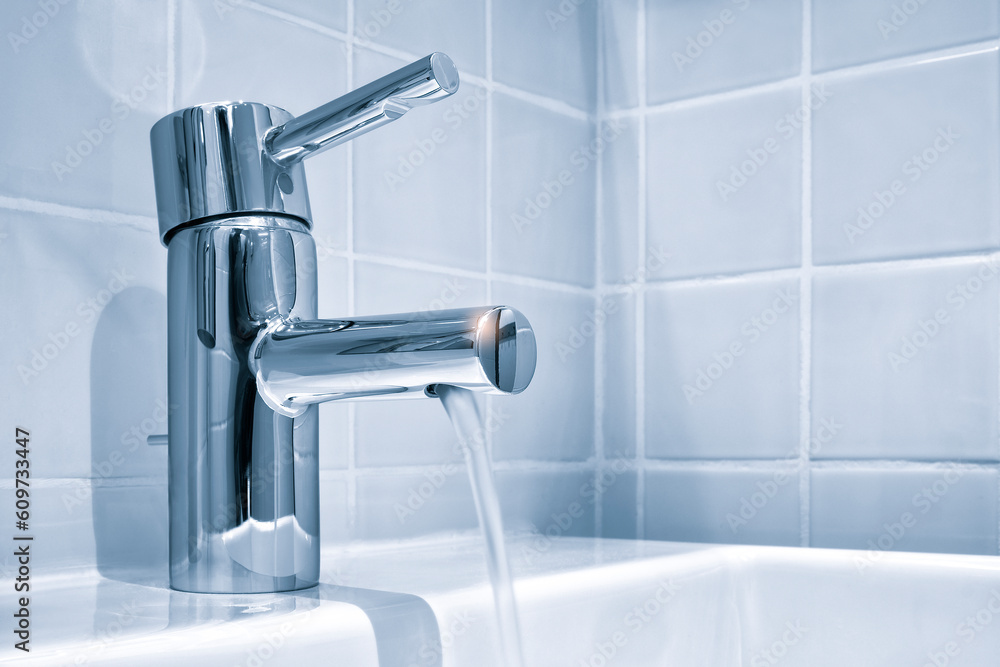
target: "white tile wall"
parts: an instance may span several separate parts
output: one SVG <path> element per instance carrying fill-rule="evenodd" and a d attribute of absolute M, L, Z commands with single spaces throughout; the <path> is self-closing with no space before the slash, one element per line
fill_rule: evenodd
<path fill-rule="evenodd" d="M 708 2 L 671 2 L 660 0 L 647 0 L 645 4 L 646 78 L 649 102 L 653 104 L 790 77 L 798 73 L 801 59 L 801 3 L 788 1 L 746 0 L 712 0 Z"/>
<path fill-rule="evenodd" d="M 681 284 L 647 289 L 645 315 L 645 456 L 663 458 L 783 458 L 796 451 L 798 439 L 799 352 L 799 297 L 797 280 L 765 278 L 736 280 L 711 284 Z"/>
<path fill-rule="evenodd" d="M 995 554 L 998 537 L 996 491 L 998 483 L 997 470 L 978 470 L 952 464 L 908 470 L 889 468 L 853 468 L 849 470 L 818 469 L 812 472 L 812 498 L 813 542 L 815 546 L 864 549 L 870 553 L 889 550 Z"/>
<path fill-rule="evenodd" d="M 943 471 L 959 465 L 963 479 L 891 549 L 998 553 L 1000 326 L 995 265 L 1000 232 L 998 15 L 997 3 L 969 0 L 955 3 L 830 1 L 696 3 L 610 0 L 602 5 L 598 122 L 626 121 L 636 136 L 637 150 L 624 143 L 606 154 L 601 174 L 598 273 L 601 293 L 635 295 L 636 305 L 621 321 L 609 317 L 599 335 L 605 380 L 635 357 L 631 389 L 605 381 L 600 395 L 598 457 L 602 462 L 625 434 L 635 433 L 635 507 L 623 496 L 625 485 L 605 492 L 599 522 L 605 534 L 665 539 L 865 548 Z M 796 296 L 794 307 L 731 363 L 724 351 L 734 342 L 746 343 L 741 324 L 762 319 L 767 297 L 779 284 Z M 723 203 L 717 183 L 771 135 L 777 150 Z M 773 498 L 757 509 L 752 496 L 777 470 L 791 473 Z M 688 404 L 681 389 L 703 369 L 711 389 Z M 844 230 L 857 223 L 858 208 L 874 203 L 885 208 L 850 239 Z M 734 533 L 724 517 L 739 510 L 745 497 L 756 517 Z M 662 247 L 670 257 L 650 268 L 650 252 Z M 647 268 L 622 281 L 618 276 L 632 266 Z M 881 18 L 900 24 L 880 34 Z M 691 63 L 680 58 L 693 40 Z"/>
<path fill-rule="evenodd" d="M 70 3 L 32 32 L 36 3 L 25 0 L 0 9 L 0 23 L 24 38 L 0 50 L 7 132 L 0 167 L 0 281 L 19 320 L 7 322 L 3 420 L 35 429 L 40 487 L 39 516 L 60 531 L 51 566 L 124 568 L 165 559 L 165 450 L 145 445 L 105 466 L 133 431 L 157 430 L 162 384 L 165 253 L 157 241 L 147 134 L 150 124 L 174 107 L 227 98 L 266 101 L 299 113 L 435 49 L 454 55 L 464 77 L 460 95 L 316 159 L 309 166 L 319 260 L 322 317 L 483 303 L 509 303 L 528 314 L 540 339 L 537 377 L 524 397 L 483 401 L 480 408 L 501 423 L 488 435 L 509 526 L 541 531 L 580 502 L 568 533 L 683 540 L 863 547 L 953 465 L 964 474 L 894 548 L 997 553 L 1000 329 L 991 263 L 1000 240 L 997 11 L 995 3 L 966 0 L 957 7 L 928 3 L 885 38 L 872 28 L 894 3 L 605 0 L 590 3 L 341 1 Z M 323 406 L 321 435 L 323 532 L 327 541 L 401 538 L 474 529 L 476 518 L 461 459 L 439 405 L 418 402 Z M 960 136 L 883 217 L 850 244 L 843 224 L 943 127 Z M 136 277 L 24 385 L 16 369 L 81 315 L 79 303 L 100 294 L 119 265 Z M 950 319 L 897 373 L 886 367 L 888 353 L 943 308 Z M 716 362 L 735 341 L 746 347 L 692 405 L 682 385 Z M 718 186 L 772 137 L 767 161 L 723 202 Z M 146 531 L 142 547 L 115 554 L 109 521 Z M 510 217 L 543 192 L 552 198 L 519 234 Z M 787 312 L 770 315 L 777 289 L 794 295 Z M 573 177 L 555 196 L 544 188 L 564 169 Z M 80 152 L 68 172 L 52 166 Z"/>
<path fill-rule="evenodd" d="M 946 4 L 930 2 L 894 2 L 890 0 L 814 0 L 812 33 L 814 69 L 820 71 L 994 38 L 998 35 L 998 5 L 991 0 L 954 0 Z"/>
<path fill-rule="evenodd" d="M 782 468 L 737 469 L 707 468 L 703 469 L 647 470 L 645 489 L 645 534 L 646 538 L 696 542 L 717 542 L 747 544 L 797 545 L 800 539 L 799 524 L 799 491 L 798 474 L 794 469 Z"/>
<path fill-rule="evenodd" d="M 649 248 L 660 248 L 671 255 L 659 270 L 650 272 L 650 278 L 679 277 L 786 267 L 798 264 L 801 245 L 801 134 L 787 118 L 801 108 L 801 87 L 784 87 L 774 91 L 740 97 L 732 100 L 692 106 L 648 115 L 646 135 L 647 200 L 648 204 L 646 242 Z"/>
<path fill-rule="evenodd" d="M 148 138 L 150 125 L 171 109 L 232 98 L 273 103 L 298 114 L 437 49 L 453 55 L 464 81 L 459 95 L 311 161 L 308 171 L 317 240 L 320 315 L 336 317 L 508 302 L 522 310 L 536 326 L 543 355 L 536 383 L 525 397 L 482 402 L 483 413 L 505 419 L 489 436 L 501 464 L 510 525 L 523 526 L 564 510 L 594 476 L 595 333 L 591 330 L 565 363 L 554 357 L 556 345 L 587 317 L 595 297 L 596 213 L 594 203 L 600 156 L 593 154 L 536 233 L 535 243 L 553 244 L 569 231 L 579 239 L 548 257 L 525 241 L 503 244 L 511 182 L 533 187 L 595 137 L 596 11 L 584 5 L 551 33 L 542 8 L 531 8 L 538 51 L 521 49 L 527 8 L 494 2 L 369 2 L 365 0 L 201 3 L 191 0 L 165 0 L 147 3 L 58 3 L 58 12 L 20 42 L 0 49 L 5 94 L 0 102 L 8 120 L 0 166 L 0 280 L 9 311 L 20 315 L 4 324 L 3 424 L 30 427 L 34 441 L 32 465 L 41 489 L 34 519 L 60 532 L 45 566 L 121 568 L 166 562 L 166 448 L 132 443 L 133 435 L 164 432 L 166 254 L 157 237 Z M 325 541 L 401 538 L 475 529 L 476 519 L 462 458 L 444 411 L 431 400 L 321 406 L 321 525 Z M 39 9 L 27 0 L 0 8 L 0 26 L 16 33 Z M 599 505 L 596 491 L 572 534 L 593 534 Z M 64 158 L 68 147 L 86 155 L 64 175 L 51 166 Z M 17 367 L 30 367 L 36 349 L 40 371 L 23 382 Z M 414 515 L 400 520 L 399 506 L 420 501 Z M 115 535 L 144 536 L 128 550 Z M 112 283 L 118 270 L 126 276 L 124 290 Z M 65 507 L 66 495 L 82 497 L 78 506 Z M 552 147 L 548 156 L 532 157 L 546 142 Z M 0 494 L 10 494 L 11 483 L 0 481 Z M 434 490 L 427 499 L 421 496 L 429 479 Z"/>
<path fill-rule="evenodd" d="M 829 418 L 838 424 L 836 436 L 812 453 L 813 458 L 847 459 L 852 458 L 954 460 L 998 460 L 998 375 L 983 370 L 998 367 L 997 333 L 998 327 L 997 303 L 1000 293 L 992 263 L 983 259 L 963 259 L 947 264 L 902 269 L 897 267 L 815 276 L 813 286 L 812 411 L 816 418 Z"/>
<path fill-rule="evenodd" d="M 1000 73 L 996 46 L 952 57 L 919 56 L 909 65 L 820 79 L 829 101 L 815 112 L 813 143 L 814 258 L 819 264 L 967 252 L 998 247 L 1000 235 L 996 222 L 1000 214 L 1000 134 L 998 130 Z"/>

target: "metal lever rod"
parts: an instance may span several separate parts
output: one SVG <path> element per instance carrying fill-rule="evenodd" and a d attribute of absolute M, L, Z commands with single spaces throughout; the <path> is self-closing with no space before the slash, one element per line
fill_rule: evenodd
<path fill-rule="evenodd" d="M 412 107 L 433 102 L 454 94 L 460 85 L 458 71 L 452 60 L 443 53 L 435 52 L 426 57 L 270 130 L 265 141 L 266 150 L 279 166 L 286 167 L 315 153 L 344 143 L 400 117 Z"/>

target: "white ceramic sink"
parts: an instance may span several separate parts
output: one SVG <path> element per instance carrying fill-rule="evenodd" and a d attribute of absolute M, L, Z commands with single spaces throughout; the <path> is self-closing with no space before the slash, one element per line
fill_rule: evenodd
<path fill-rule="evenodd" d="M 561 538 L 523 538 L 510 542 L 528 665 L 532 667 L 677 666 L 975 666 L 1000 665 L 1000 559 L 991 557 L 881 553 L 874 558 L 862 552 Z M 32 595 L 32 653 L 13 651 L 8 627 L 0 658 L 40 665 L 293 665 L 333 664 L 360 667 L 497 666 L 490 594 L 478 540 L 463 539 L 389 547 L 360 546 L 324 553 L 325 574 L 321 586 L 303 593 L 247 596 L 186 594 L 167 590 L 163 576 L 123 576 L 124 581 L 92 575 L 36 579 Z M 7 589 L 0 600 L 5 618 L 15 602 Z"/>

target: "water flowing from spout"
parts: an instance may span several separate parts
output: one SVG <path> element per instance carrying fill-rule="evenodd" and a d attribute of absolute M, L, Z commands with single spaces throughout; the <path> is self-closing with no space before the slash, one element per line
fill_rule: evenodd
<path fill-rule="evenodd" d="M 485 445 L 485 433 L 473 392 L 452 386 L 439 385 L 435 388 L 453 424 L 464 451 L 479 520 L 486 543 L 487 565 L 493 591 L 502 655 L 502 664 L 509 667 L 523 667 L 524 663 L 520 629 L 510 567 L 507 557 L 500 508 L 495 488 L 493 472 Z"/>

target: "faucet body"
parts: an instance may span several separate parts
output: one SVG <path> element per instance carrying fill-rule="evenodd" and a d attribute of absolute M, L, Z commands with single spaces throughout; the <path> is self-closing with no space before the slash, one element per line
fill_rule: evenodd
<path fill-rule="evenodd" d="M 446 96 L 458 89 L 457 73 L 447 56 L 434 54 L 298 118 L 270 105 L 240 102 L 201 105 L 170 114 L 156 123 L 151 134 L 161 237 L 168 249 L 168 394 L 172 409 L 168 422 L 171 587 L 182 591 L 243 593 L 289 591 L 315 585 L 319 574 L 319 487 L 317 403 L 330 400 L 434 397 L 436 384 L 500 394 L 520 393 L 535 371 L 535 345 L 532 330 L 520 312 L 503 306 L 328 320 L 317 319 L 317 263 L 302 159 L 401 116 L 411 106 Z"/>
<path fill-rule="evenodd" d="M 168 419 L 171 586 L 179 590 L 209 592 L 267 592 L 303 588 L 318 582 L 319 556 L 318 419 L 315 405 L 294 417 L 273 411 L 261 397 L 248 357 L 260 330 L 273 320 L 317 318 L 317 294 L 314 242 L 302 222 L 279 216 L 238 216 L 180 230 L 172 238 L 168 247 L 168 390 L 173 410 Z"/>

